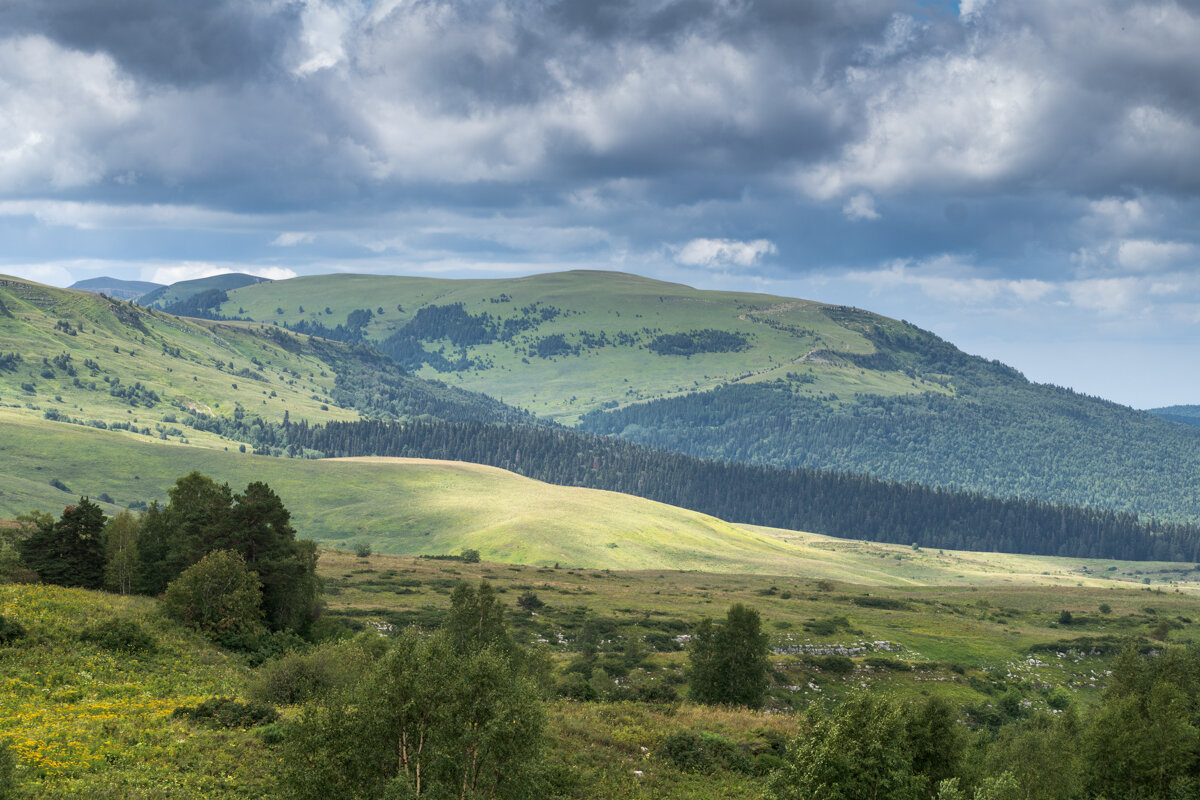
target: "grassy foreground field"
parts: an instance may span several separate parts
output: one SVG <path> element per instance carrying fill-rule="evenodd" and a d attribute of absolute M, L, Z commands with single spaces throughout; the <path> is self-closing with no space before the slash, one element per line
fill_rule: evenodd
<path fill-rule="evenodd" d="M 1026 710 L 1093 700 L 1112 661 L 1112 642 L 1127 639 L 1165 646 L 1150 636 L 1161 626 L 1168 644 L 1196 642 L 1200 609 L 1192 575 L 1174 575 L 1179 585 L 1160 588 L 1093 582 L 1080 586 L 1037 586 L 1026 582 L 1036 563 L 1019 573 L 980 554 L 940 555 L 998 576 L 989 586 L 943 586 L 917 579 L 901 548 L 811 540 L 810 544 L 847 557 L 880 561 L 872 586 L 833 578 L 847 563 L 799 576 L 740 575 L 654 570 L 628 572 L 444 561 L 393 555 L 355 556 L 340 550 L 324 552 L 319 567 L 328 587 L 328 615 L 369 633 L 410 624 L 431 627 L 442 621 L 455 583 L 486 579 L 496 588 L 517 638 L 548 648 L 561 677 L 574 667 L 584 626 L 602 632 L 591 681 L 610 693 L 641 683 L 681 685 L 685 655 L 679 642 L 701 616 L 720 616 L 732 601 L 758 607 L 775 651 L 768 712 L 716 709 L 683 702 L 548 702 L 549 760 L 569 778 L 563 798 L 765 798 L 766 775 L 725 770 L 704 774 L 682 772 L 660 756 L 663 742 L 676 731 L 704 731 L 727 738 L 751 753 L 766 752 L 796 732 L 797 718 L 788 712 L 865 687 L 900 697 L 940 695 L 983 716 L 1014 702 Z M 0 736 L 15 750 L 22 798 L 273 798 L 270 776 L 280 755 L 270 728 L 212 729 L 170 716 L 173 710 L 218 695 L 246 699 L 256 674 L 244 661 L 163 619 L 153 600 L 50 587 L 0 585 L 0 614 L 26 628 L 26 637 L 0 646 Z M 151 636 L 152 649 L 122 653 L 88 638 L 88 632 L 116 619 L 134 622 Z M 532 592 L 545 604 L 533 613 L 520 609 L 515 600 Z M 1104 571 L 1108 564 L 1074 564 L 1075 570 Z M 631 660 L 637 662 L 618 683 L 612 680 Z M 1071 565 L 1045 560 L 1048 571 Z"/>

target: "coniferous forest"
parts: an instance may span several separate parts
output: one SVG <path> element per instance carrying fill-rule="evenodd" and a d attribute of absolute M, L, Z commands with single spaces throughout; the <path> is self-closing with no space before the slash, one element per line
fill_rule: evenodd
<path fill-rule="evenodd" d="M 746 523 L 931 547 L 1097 558 L 1190 561 L 1200 560 L 1200 530 L 1193 526 L 1140 520 L 1133 514 L 895 483 L 858 475 L 803 469 L 789 470 L 701 459 L 562 429 L 436 421 L 397 422 L 361 421 L 324 424 L 249 425 L 244 429 L 261 448 L 299 455 L 318 453 L 330 457 L 374 455 L 447 459 L 487 464 L 551 483 L 618 491 Z"/>

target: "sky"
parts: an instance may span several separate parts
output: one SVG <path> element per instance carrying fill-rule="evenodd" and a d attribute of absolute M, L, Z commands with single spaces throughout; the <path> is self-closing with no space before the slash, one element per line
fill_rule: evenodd
<path fill-rule="evenodd" d="M 704 288 L 767 292 L 856 306 L 913 322 L 972 352 L 1012 364 L 1030 377 L 1141 408 L 1200 400 L 1200 1 L 1044 0 L 293 0 L 0 0 L 0 271 L 59 286 L 101 275 L 166 283 L 231 270 L 277 278 L 333 272 L 496 278 L 578 268 L 625 271 Z"/>

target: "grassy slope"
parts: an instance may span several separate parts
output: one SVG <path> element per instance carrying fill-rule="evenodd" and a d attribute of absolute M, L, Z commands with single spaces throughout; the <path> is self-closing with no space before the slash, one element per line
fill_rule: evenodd
<path fill-rule="evenodd" d="M 230 416 L 238 403 L 263 419 L 280 420 L 287 409 L 294 418 L 314 421 L 358 418 L 356 413 L 324 403 L 335 378 L 328 364 L 304 352 L 290 352 L 259 333 L 263 326 L 240 323 L 212 323 L 182 319 L 80 291 L 61 290 L 0 277 L 0 300 L 9 315 L 0 314 L 0 353 L 18 352 L 24 360 L 11 371 L 0 371 L 0 404 L 41 415 L 48 409 L 78 419 L 137 424 L 154 429 L 166 415 L 190 409 Z M 162 401 L 152 406 L 131 403 L 110 393 L 112 379 L 127 387 L 139 382 L 158 393 Z M 68 352 L 75 379 L 65 369 L 43 363 Z M 252 370 L 264 379 L 235 375 L 239 370 Z M 77 334 L 71 335 L 55 326 L 66 321 Z M 83 366 L 86 359 L 99 365 L 95 370 Z M 32 385 L 32 392 L 22 388 L 22 384 Z"/>
<path fill-rule="evenodd" d="M 223 289 L 228 290 L 262 282 L 264 279 L 242 273 L 226 273 L 209 277 L 179 282 L 149 291 L 138 298 L 138 304 L 161 309 L 206 290 L 215 289 Z"/>
<path fill-rule="evenodd" d="M 17 797 L 58 798 L 140 798 L 147 799 L 260 797 L 265 785 L 265 750 L 255 734 L 244 731 L 213 731 L 171 718 L 173 709 L 216 695 L 242 695 L 247 672 L 243 662 L 160 617 L 153 600 L 54 587 L 0 585 L 0 614 L 23 625 L 27 636 L 0 649 L 0 739 L 7 739 L 18 760 L 18 777 L 24 792 Z M 114 618 L 135 621 L 154 637 L 157 646 L 153 653 L 115 652 L 77 638 L 88 627 Z"/>
<path fill-rule="evenodd" d="M 1101 685 L 1112 658 L 1062 646 L 1030 657 L 1028 647 L 1089 636 L 1143 636 L 1160 620 L 1172 621 L 1171 642 L 1194 643 L 1200 628 L 1195 573 L 1172 573 L 1165 588 L 1117 588 L 1098 584 L 1047 589 L 1018 578 L 1012 585 L 944 586 L 935 575 L 915 584 L 903 560 L 922 556 L 896 548 L 845 542 L 861 560 L 880 559 L 879 577 L 892 574 L 887 586 L 825 580 L 836 570 L 789 576 L 711 574 L 654 570 L 631 572 L 538 568 L 489 563 L 463 564 L 378 554 L 364 560 L 340 551 L 323 553 L 319 567 L 330 589 L 330 614 L 363 621 L 433 620 L 446 611 L 455 581 L 487 579 L 495 586 L 518 636 L 546 638 L 560 668 L 574 656 L 571 642 L 585 616 L 614 624 L 609 635 L 637 639 L 648 632 L 686 630 L 703 616 L 719 616 L 732 601 L 758 608 L 774 645 L 849 646 L 886 640 L 902 649 L 856 655 L 852 672 L 838 675 L 798 655 L 774 655 L 773 703 L 803 704 L 841 695 L 865 685 L 896 696 L 941 695 L 963 705 L 992 704 L 1013 689 L 1038 707 L 1045 707 L 1045 686 L 1063 686 L 1087 703 Z M 169 718 L 173 708 L 216 695 L 244 697 L 251 674 L 240 661 L 162 619 L 151 600 L 48 587 L 0 586 L 0 613 L 24 625 L 30 635 L 0 649 L 0 728 L 18 756 L 22 798 L 268 798 L 270 768 L 277 754 L 255 730 L 214 731 Z M 787 714 L 631 703 L 582 704 L 560 701 L 549 704 L 549 759 L 577 777 L 572 798 L 734 798 L 763 796 L 763 779 L 724 771 L 708 776 L 683 774 L 654 756 L 667 736 L 678 730 L 711 731 L 760 748 L 769 738 L 793 735 L 798 720 Z M 158 650 L 150 654 L 113 653 L 78 638 L 80 631 L 110 618 L 133 619 L 154 636 Z M 649 659 L 657 679 L 676 674 L 686 661 L 683 652 L 655 652 Z M 534 616 L 516 610 L 515 597 L 532 590 L 547 604 Z M 944 554 L 976 563 L 980 572 L 1004 571 L 1008 556 L 994 563 L 976 554 Z M 833 633 L 814 634 L 803 627 L 813 621 L 841 618 L 846 624 Z M 899 602 L 897 609 L 867 607 L 855 602 L 867 596 Z M 871 661 L 878 654 L 918 668 L 891 670 Z M 1056 622 L 1063 608 L 1076 615 L 1070 627 Z M 1093 571 L 1106 569 L 1107 562 L 1079 563 Z M 1109 615 L 1096 612 L 1102 602 L 1112 607 Z M 1052 569 L 1065 565 L 1039 559 Z"/>
<path fill-rule="evenodd" d="M 278 492 L 290 510 L 301 535 L 326 541 L 367 540 L 379 551 L 403 553 L 455 553 L 471 547 L 496 560 L 615 568 L 744 569 L 763 571 L 788 558 L 794 548 L 762 533 L 751 532 L 701 514 L 614 493 L 547 485 L 497 469 L 467 464 L 393 460 L 288 460 L 170 444 L 148 443 L 130 434 L 25 419 L 0 410 L 0 442 L 0 515 L 15 515 L 35 507 L 56 512 L 80 494 L 109 494 L 118 504 L 166 498 L 166 489 L 180 476 L 196 468 L 239 490 L 252 480 L 265 480 Z M 51 478 L 64 482 L 73 492 L 65 493 L 49 485 Z"/>
<path fill-rule="evenodd" d="M 80 494 L 109 494 L 118 504 L 166 498 L 166 489 L 180 476 L 195 468 L 239 490 L 252 480 L 266 480 L 284 500 L 301 535 L 330 543 L 369 542 L 376 551 L 401 554 L 457 553 L 469 547 L 496 561 L 616 569 L 681 569 L 818 576 L 870 585 L 997 584 L 1119 586 L 1148 574 L 1178 575 L 1187 565 L 1109 562 L 1083 570 L 1088 561 L 999 554 L 943 553 L 732 524 L 686 510 L 610 492 L 549 485 L 494 468 L 461 463 L 402 459 L 291 460 L 149 441 L 135 435 L 30 419 L 0 408 L 0 516 L 10 516 L 36 508 L 57 513 Z M 67 493 L 50 486 L 50 479 L 62 480 L 72 491 Z"/>
<path fill-rule="evenodd" d="M 501 319 L 517 316 L 522 307 L 538 302 L 561 309 L 565 314 L 515 338 L 512 344 L 501 342 L 465 348 L 487 368 L 439 375 L 427 366 L 420 374 L 493 396 L 565 423 L 607 403 L 623 404 L 710 388 L 726 382 L 774 380 L 789 372 L 812 373 L 814 381 L 799 387 L 803 395 L 864 392 L 888 395 L 921 391 L 945 391 L 938 384 L 912 380 L 898 372 L 864 370 L 847 365 L 803 360 L 813 349 L 871 354 L 875 348 L 862 335 L 827 317 L 822 304 L 761 294 L 705 291 L 621 273 L 576 271 L 502 280 L 462 280 L 356 275 L 311 276 L 235 289 L 220 313 L 235 316 L 241 310 L 253 320 L 294 324 L 307 319 L 333 328 L 359 307 L 378 313 L 368 329 L 370 339 L 381 340 L 410 320 L 422 306 L 462 303 L 470 314 L 488 313 Z M 663 357 L 641 347 L 611 346 L 549 359 L 525 356 L 528 347 L 547 335 L 562 334 L 569 343 L 578 343 L 581 332 L 637 335 L 643 346 L 660 332 L 683 332 L 711 328 L 744 334 L 751 344 L 747 351 Z M 512 302 L 491 302 L 506 293 Z"/>

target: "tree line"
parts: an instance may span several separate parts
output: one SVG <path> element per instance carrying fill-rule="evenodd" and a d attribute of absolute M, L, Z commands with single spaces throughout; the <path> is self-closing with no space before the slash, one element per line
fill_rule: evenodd
<path fill-rule="evenodd" d="M 168 492 L 169 501 L 164 507 L 155 502 L 139 514 L 127 510 L 107 519 L 99 505 L 84 497 L 57 518 L 36 511 L 18 518 L 24 530 L 15 547 L 22 563 L 5 565 L 8 572 L 30 571 L 42 582 L 65 586 L 165 597 L 168 607 L 184 622 L 217 638 L 252 647 L 260 631 L 305 634 L 319 613 L 320 586 L 315 572 L 317 557 L 315 542 L 297 539 L 286 507 L 266 483 L 252 482 L 240 494 L 196 471 L 180 478 Z"/>
<path fill-rule="evenodd" d="M 1142 520 L 1132 513 L 1051 503 L 1025 498 L 1006 498 L 875 479 L 867 476 L 808 469 L 787 469 L 707 460 L 562 429 L 465 422 L 425 421 L 397 422 L 364 420 L 313 425 L 303 422 L 278 426 L 271 434 L 280 452 L 317 453 L 330 457 L 375 455 L 459 460 L 495 466 L 550 483 L 617 491 L 703 512 L 731 521 L 818 532 L 841 537 L 941 548 L 1132 560 L 1200 561 L 1200 531 L 1195 526 Z"/>

